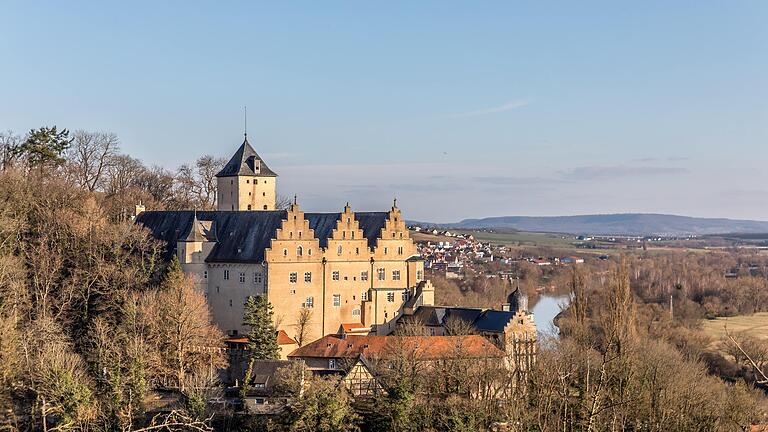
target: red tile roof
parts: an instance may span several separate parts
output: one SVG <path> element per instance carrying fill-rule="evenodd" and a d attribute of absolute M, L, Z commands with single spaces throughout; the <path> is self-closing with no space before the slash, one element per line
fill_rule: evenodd
<path fill-rule="evenodd" d="M 278 345 L 286 345 L 297 344 L 297 342 L 292 338 L 283 330 L 279 330 L 277 333 L 277 341 Z"/>
<path fill-rule="evenodd" d="M 278 345 L 286 345 L 297 344 L 297 342 L 292 338 L 283 330 L 279 330 L 277 333 L 277 341 Z M 225 340 L 226 343 L 239 344 L 248 344 L 248 339 L 245 335 L 241 337 L 232 337 Z"/>
<path fill-rule="evenodd" d="M 395 336 L 329 335 L 301 347 L 289 354 L 288 358 L 356 358 L 362 355 L 368 358 L 382 358 L 399 353 L 403 353 L 421 360 L 430 360 L 463 356 L 475 358 L 497 358 L 504 357 L 505 353 L 485 338 L 479 335 L 459 336 Z"/>
<path fill-rule="evenodd" d="M 341 327 L 344 333 L 368 333 L 371 329 L 360 323 L 341 323 Z"/>

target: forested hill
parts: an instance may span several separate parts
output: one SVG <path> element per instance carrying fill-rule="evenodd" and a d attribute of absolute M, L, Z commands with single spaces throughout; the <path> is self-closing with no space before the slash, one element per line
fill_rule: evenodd
<path fill-rule="evenodd" d="M 768 222 L 764 221 L 726 219 L 722 218 L 700 218 L 672 215 L 631 213 L 633 214 L 612 214 L 544 217 L 508 216 L 477 219 L 466 219 L 457 223 L 440 225 L 452 228 L 504 228 L 525 231 L 581 234 L 630 235 L 698 235 L 732 233 L 768 233 Z"/>

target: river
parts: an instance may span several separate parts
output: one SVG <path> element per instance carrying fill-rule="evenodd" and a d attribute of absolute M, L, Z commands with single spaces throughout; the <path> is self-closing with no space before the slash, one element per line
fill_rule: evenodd
<path fill-rule="evenodd" d="M 531 310 L 534 315 L 534 320 L 540 335 L 545 336 L 556 336 L 558 332 L 557 328 L 553 325 L 553 320 L 557 314 L 561 312 L 561 305 L 567 304 L 568 296 L 564 295 L 540 294 L 539 298 Z"/>

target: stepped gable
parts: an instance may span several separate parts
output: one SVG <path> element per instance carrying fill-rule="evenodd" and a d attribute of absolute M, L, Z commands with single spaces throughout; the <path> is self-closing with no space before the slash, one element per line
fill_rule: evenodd
<path fill-rule="evenodd" d="M 194 220 L 212 222 L 212 237 L 216 237 L 216 244 L 207 258 L 206 262 L 237 263 L 259 263 L 264 261 L 265 251 L 276 236 L 276 232 L 287 217 L 287 212 L 283 210 L 274 211 L 188 211 L 144 211 L 136 217 L 136 223 L 150 230 L 153 237 L 168 244 L 165 255 L 168 259 L 174 251 L 178 241 L 197 237 L 192 229 Z M 327 247 L 328 241 L 342 213 L 304 213 L 322 248 Z M 370 247 L 376 244 L 378 236 L 387 221 L 388 212 L 362 212 L 354 214 Z"/>

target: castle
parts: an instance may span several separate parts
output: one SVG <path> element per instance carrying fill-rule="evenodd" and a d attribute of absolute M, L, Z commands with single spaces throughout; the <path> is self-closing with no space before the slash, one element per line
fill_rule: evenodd
<path fill-rule="evenodd" d="M 387 335 L 392 332 L 405 302 L 417 295 L 424 304 L 432 304 L 434 297 L 432 285 L 424 279 L 424 267 L 397 205 L 384 212 L 355 212 L 348 204 L 338 213 L 311 213 L 303 211 L 296 200 L 285 210 L 275 210 L 277 176 L 256 152 L 246 139 L 217 176 L 217 211 L 145 211 L 137 215 L 136 222 L 151 230 L 153 237 L 166 241 L 179 260 L 185 272 L 192 275 L 209 302 L 215 322 L 230 335 L 243 334 L 244 303 L 249 296 L 265 295 L 273 307 L 276 326 L 292 338 L 311 341 L 343 329 L 352 333 Z"/>
<path fill-rule="evenodd" d="M 244 304 L 249 296 L 265 295 L 273 307 L 275 323 L 284 340 L 308 343 L 329 334 L 388 335 L 407 317 L 415 315 L 427 317 L 435 310 L 444 315 L 446 308 L 434 308 L 434 287 L 424 278 L 424 267 L 396 201 L 387 212 L 354 212 L 349 204 L 337 213 L 304 213 L 296 199 L 284 210 L 276 209 L 276 190 L 277 174 L 270 169 L 249 143 L 247 137 L 217 176 L 217 211 L 141 211 L 135 221 L 149 229 L 154 237 L 166 242 L 169 253 L 177 256 L 184 271 L 191 276 L 208 300 L 215 323 L 232 337 L 245 334 L 247 330 L 243 323 Z M 490 326 L 481 333 L 502 335 L 497 342 L 503 349 L 506 340 L 512 340 L 505 329 L 513 323 L 524 328 L 515 332 L 536 335 L 533 320 L 526 307 L 493 315 L 485 314 L 481 324 Z M 438 328 L 446 322 L 441 319 L 425 321 L 432 334 L 442 334 Z"/>

